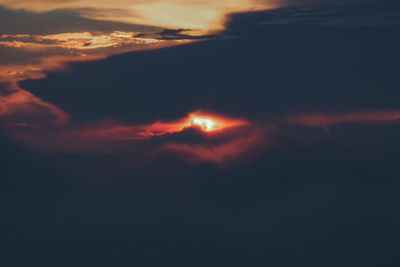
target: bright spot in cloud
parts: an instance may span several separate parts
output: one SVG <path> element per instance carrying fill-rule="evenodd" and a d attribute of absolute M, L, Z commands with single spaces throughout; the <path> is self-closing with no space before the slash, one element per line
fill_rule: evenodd
<path fill-rule="evenodd" d="M 203 130 L 208 131 L 214 130 L 215 128 L 213 127 L 217 124 L 212 120 L 210 119 L 200 118 L 194 118 L 191 123 L 194 125 L 200 126 Z"/>
<path fill-rule="evenodd" d="M 214 115 L 204 114 L 200 112 L 196 112 L 194 113 L 190 113 L 187 120 L 189 120 L 183 126 L 183 128 L 192 127 L 200 127 L 202 131 L 209 132 L 219 130 L 229 127 L 245 125 L 248 123 L 243 120 L 237 119 L 231 119 L 219 116 Z"/>

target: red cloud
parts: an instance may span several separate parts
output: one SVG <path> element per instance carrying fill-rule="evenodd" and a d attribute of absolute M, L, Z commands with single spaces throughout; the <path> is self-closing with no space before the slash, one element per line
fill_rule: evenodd
<path fill-rule="evenodd" d="M 236 159 L 252 149 L 259 145 L 261 140 L 259 131 L 253 131 L 244 136 L 241 136 L 227 142 L 220 144 L 208 144 L 204 145 L 194 144 L 183 144 L 173 143 L 167 144 L 162 147 L 162 150 L 171 151 L 183 156 L 184 159 L 193 162 L 212 162 L 220 164 Z"/>
<path fill-rule="evenodd" d="M 145 140 L 155 136 L 160 136 L 169 133 L 176 133 L 180 132 L 186 128 L 193 127 L 199 127 L 202 131 L 211 133 L 212 132 L 218 132 L 229 128 L 247 125 L 250 124 L 246 121 L 241 119 L 235 119 L 201 112 L 197 111 L 189 114 L 187 117 L 176 121 L 168 122 L 159 121 L 151 124 L 143 125 L 123 125 L 112 121 L 108 121 L 95 125 L 85 127 L 71 132 L 71 134 L 90 139 L 117 140 L 121 141 L 126 140 Z"/>
<path fill-rule="evenodd" d="M 200 112 L 194 112 L 182 119 L 170 122 L 159 121 L 148 125 L 125 125 L 112 121 L 106 121 L 96 124 L 81 126 L 68 125 L 62 129 L 56 130 L 50 138 L 53 142 L 47 139 L 46 144 L 54 144 L 54 147 L 48 147 L 52 150 L 66 149 L 70 151 L 75 150 L 79 151 L 86 150 L 90 152 L 91 148 L 101 149 L 103 146 L 107 149 L 124 150 L 150 157 L 159 155 L 165 152 L 172 152 L 190 162 L 212 162 L 220 164 L 238 158 L 258 145 L 264 139 L 260 137 L 262 132 L 244 120 L 231 118 Z M 66 147 L 59 146 L 57 140 L 61 140 Z M 144 149 L 141 144 L 146 144 Z M 164 136 L 163 138 L 155 139 Z"/>

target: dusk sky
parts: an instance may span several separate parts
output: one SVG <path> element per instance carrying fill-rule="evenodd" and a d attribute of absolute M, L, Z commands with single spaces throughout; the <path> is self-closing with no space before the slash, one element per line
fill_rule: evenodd
<path fill-rule="evenodd" d="M 400 1 L 391 0 L 71 0 L 0 0 L 0 213 L 0 267 L 38 266 L 42 267 L 99 266 L 243 267 L 272 266 L 338 267 L 399 266 L 400 236 L 400 67 Z"/>

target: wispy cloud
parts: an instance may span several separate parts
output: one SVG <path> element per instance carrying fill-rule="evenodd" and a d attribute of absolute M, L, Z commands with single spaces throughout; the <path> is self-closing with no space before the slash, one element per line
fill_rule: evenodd
<path fill-rule="evenodd" d="M 206 132 L 213 133 L 223 131 L 229 128 L 250 125 L 246 120 L 234 118 L 229 118 L 212 114 L 197 111 L 189 114 L 187 117 L 174 121 L 167 122 L 163 121 L 159 121 L 145 125 L 129 125 L 116 122 L 117 121 L 107 120 L 100 123 L 90 124 L 82 128 L 71 131 L 70 134 L 83 138 L 103 140 L 125 141 L 126 140 L 146 140 L 158 136 L 177 133 L 191 127 L 197 127 Z"/>
<path fill-rule="evenodd" d="M 20 89 L 18 85 L 14 83 L 0 83 L 0 123 L 3 122 L 8 125 L 29 125 L 49 125 L 58 126 L 63 125 L 69 121 L 69 115 L 54 105 L 51 104 L 44 101 L 32 94 L 24 90 Z"/>
<path fill-rule="evenodd" d="M 149 38 L 139 37 L 135 36 L 139 33 L 115 31 L 109 34 L 84 32 L 55 34 L 53 35 L 31 35 L 25 34 L 21 35 L 10 35 L 8 34 L 0 35 L 0 46 L 35 50 L 36 49 L 59 48 L 63 49 L 80 50 L 89 50 L 105 48 L 116 48 L 154 44 L 163 42 L 160 40 Z"/>
<path fill-rule="evenodd" d="M 232 0 L 222 0 L 218 1 L 206 0 L 165 0 L 143 1 L 118 0 L 114 1 L 96 0 L 91 1 L 87 0 L 61 0 L 57 1 L 41 0 L 23 0 L 19 1 L 9 0 L 0 0 L 0 4 L 13 9 L 23 9 L 36 12 L 43 12 L 60 9 L 74 9 L 80 12 L 83 17 L 87 17 L 93 19 L 115 21 L 129 23 L 167 27 L 197 29 L 202 31 L 219 30 L 223 28 L 223 22 L 224 18 L 227 13 L 253 10 L 261 10 L 278 6 L 279 1 L 268 1 L 246 0 L 242 1 Z"/>
<path fill-rule="evenodd" d="M 329 126 L 337 124 L 343 124 L 366 123 L 388 123 L 398 121 L 400 120 L 400 111 L 395 110 L 393 111 L 363 111 L 343 113 L 320 113 L 296 115 L 287 117 L 286 121 L 296 124 L 311 127 L 321 127 L 329 131 Z"/>
<path fill-rule="evenodd" d="M 88 153 L 92 154 L 101 151 L 133 155 L 150 158 L 158 157 L 166 153 L 172 153 L 186 161 L 197 163 L 202 162 L 211 162 L 219 164 L 230 162 L 239 158 L 251 150 L 261 146 L 265 141 L 264 131 L 242 119 L 230 118 L 208 113 L 195 112 L 179 120 L 167 122 L 159 121 L 145 125 L 126 124 L 116 121 L 110 120 L 94 123 L 81 124 L 71 121 L 62 125 L 49 125 L 45 127 L 32 123 L 14 122 L 8 122 L 6 126 L 9 132 L 17 139 L 33 147 L 41 148 L 48 153 Z"/>

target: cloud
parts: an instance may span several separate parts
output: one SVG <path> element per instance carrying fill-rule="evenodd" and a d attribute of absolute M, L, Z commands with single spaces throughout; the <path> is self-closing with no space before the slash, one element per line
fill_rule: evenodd
<path fill-rule="evenodd" d="M 354 1 L 303 1 L 298 2 L 294 5 L 289 7 L 266 11 L 265 21 L 261 23 L 269 25 L 313 25 L 334 27 L 354 27 L 367 26 L 400 25 L 400 5 L 394 1 L 388 0 L 381 1 L 367 0 Z"/>
<path fill-rule="evenodd" d="M 98 32 L 107 33 L 115 31 L 136 32 L 148 33 L 159 32 L 163 28 L 151 26 L 130 24 L 118 23 L 107 21 L 93 20 L 85 18 L 82 18 L 77 10 L 68 10 L 64 9 L 41 13 L 27 11 L 22 9 L 12 10 L 0 5 L 0 20 L 1 30 L 0 34 L 9 34 L 13 35 L 18 34 L 43 35 L 59 34 L 69 32 Z"/>
<path fill-rule="evenodd" d="M 51 104 L 47 103 L 19 86 L 18 82 L 28 79 L 40 79 L 46 77 L 48 72 L 62 71 L 66 71 L 72 63 L 97 60 L 104 58 L 110 54 L 136 50 L 142 50 L 158 48 L 171 45 L 175 42 L 174 40 L 164 41 L 145 36 L 137 37 L 137 33 L 129 32 L 114 31 L 107 34 L 86 32 L 78 33 L 65 33 L 49 35 L 13 34 L 6 34 L 0 35 L 0 52 L 5 54 L 0 60 L 0 81 L 3 85 L 0 89 L 0 117 L 7 116 L 7 120 L 12 117 L 18 118 L 18 123 L 31 123 L 31 118 L 34 116 L 42 122 L 47 118 L 56 115 L 58 123 L 64 123 L 68 120 L 65 112 Z M 4 95 L 10 87 L 11 84 L 13 94 Z M 35 107 L 43 107 L 40 111 Z M 26 119 L 23 118 L 23 114 L 26 114 Z M 184 42 L 179 39 L 179 43 Z M 38 118 L 43 115 L 43 119 Z M 6 120 L 1 117 L 1 121 Z M 45 114 L 47 109 L 49 113 Z"/>
<path fill-rule="evenodd" d="M 82 262 L 98 266 L 113 265 L 161 266 L 167 262 L 174 266 L 200 265 L 205 266 L 318 266 L 325 265 L 340 266 L 346 263 L 364 266 L 396 266 L 398 259 L 399 194 L 398 163 L 400 124 L 395 123 L 398 117 L 398 28 L 320 29 L 316 27 L 284 27 L 253 23 L 259 14 L 246 14 L 248 21 L 229 30 L 242 38 L 206 41 L 173 48 L 122 55 L 100 61 L 66 65 L 54 60 L 42 65 L 16 66 L 4 71 L 10 79 L 43 78 L 21 84 L 30 90 L 30 94 L 11 83 L 1 85 L 0 95 L 9 99 L 7 108 L 20 109 L 28 102 L 30 106 L 18 117 L 3 116 L 5 130 L 12 140 L 0 134 L 0 205 L 3 216 L 0 229 L 4 241 L 2 262 L 4 266 L 27 265 L 39 260 L 43 266 L 52 266 L 62 258 L 61 265 L 72 266 Z M 242 118 L 250 124 L 208 132 L 203 129 L 214 129 L 205 118 L 195 122 L 186 121 L 187 112 L 201 108 L 228 118 Z M 329 134 L 318 129 L 294 126 L 284 118 L 318 114 L 317 123 L 347 123 Z M 45 126 L 35 127 L 37 121 L 29 119 L 47 108 L 41 102 L 54 104 L 72 115 L 66 124 L 52 125 L 48 110 L 40 116 Z M 21 150 L 13 140 L 22 142 L 36 152 Z M 143 140 L 132 139 L 139 132 L 150 134 Z M 276 125 L 276 131 L 268 132 L 269 123 Z M 315 121 L 306 116 L 303 122 Z"/>
<path fill-rule="evenodd" d="M 267 25 L 262 23 L 271 15 L 267 12 L 236 14 L 227 25 L 228 30 L 220 36 L 236 36 L 242 38 L 221 38 L 161 49 L 113 56 L 101 61 L 92 61 L 97 56 L 102 60 L 105 56 L 96 52 L 97 48 L 87 49 L 86 43 L 108 47 L 118 42 L 129 42 L 138 37 L 135 32 L 120 32 L 98 33 L 88 32 L 45 35 L 24 35 L 2 36 L 6 38 L 19 38 L 22 42 L 33 39 L 41 45 L 56 45 L 70 52 L 82 53 L 94 49 L 94 57 L 87 60 L 84 56 L 49 58 L 36 64 L 3 68 L 3 77 L 20 82 L 21 86 L 38 95 L 43 103 L 52 103 L 69 116 L 68 123 L 48 131 L 54 136 L 53 140 L 38 129 L 31 130 L 35 136 L 31 138 L 28 130 L 19 129 L 19 138 L 33 144 L 40 134 L 44 145 L 58 149 L 61 138 L 65 146 L 77 147 L 87 142 L 91 148 L 105 144 L 107 148 L 149 151 L 164 150 L 199 160 L 224 161 L 233 153 L 232 158 L 258 143 L 243 141 L 251 139 L 247 133 L 239 133 L 235 142 L 230 136 L 208 143 L 196 135 L 181 136 L 183 120 L 187 119 L 186 115 L 194 110 L 202 109 L 212 113 L 234 118 L 240 117 L 263 129 L 263 125 L 280 124 L 294 114 L 344 114 L 350 110 L 361 114 L 388 109 L 396 110 L 399 79 L 392 65 L 396 63 L 398 41 L 393 34 L 394 30 L 382 31 L 374 28 L 362 29 L 349 29 L 345 32 L 306 25 L 285 28 L 289 34 L 282 35 L 280 25 Z M 161 30 L 151 36 L 180 38 L 187 35 L 187 30 L 180 29 Z M 19 116 L 17 121 L 6 121 L 10 131 L 23 125 L 39 125 Z M 334 118 L 328 116 L 323 123 L 356 122 L 354 118 Z M 78 61 L 91 61 L 84 64 L 66 64 L 74 58 Z M 302 123 L 315 124 L 316 118 Z M 199 126 L 208 124 L 204 119 Z M 363 120 L 370 115 L 360 115 Z M 28 78 L 40 80 L 22 81 Z M 187 156 L 191 149 L 193 153 Z"/>
<path fill-rule="evenodd" d="M 88 50 L 108 48 L 119 48 L 123 47 L 127 48 L 132 46 L 138 49 L 138 46 L 142 46 L 144 50 L 151 44 L 156 44 L 160 42 L 159 40 L 150 38 L 140 37 L 135 36 L 139 33 L 115 31 L 109 34 L 96 34 L 88 32 L 74 33 L 64 33 L 52 35 L 10 35 L 8 34 L 0 35 L 0 46 L 26 49 L 29 50 L 56 48 L 71 50 Z"/>
<path fill-rule="evenodd" d="M 148 139 L 155 136 L 160 136 L 180 132 L 187 128 L 194 127 L 198 127 L 203 131 L 211 133 L 223 131 L 229 128 L 249 125 L 249 123 L 242 119 L 229 118 L 212 114 L 205 113 L 200 111 L 190 113 L 187 117 L 178 120 L 169 122 L 159 121 L 145 125 L 124 125 L 117 122 L 109 121 L 105 121 L 99 124 L 90 125 L 90 124 L 82 129 L 75 131 L 75 134 L 89 139 L 110 140 L 141 140 Z"/>
<path fill-rule="evenodd" d="M 265 121 L 296 113 L 313 113 L 379 110 L 396 110 L 400 79 L 395 71 L 399 54 L 399 40 L 395 34 L 398 29 L 389 27 L 384 30 L 377 28 L 351 28 L 343 29 L 315 27 L 311 25 L 292 26 L 253 24 L 254 20 L 262 21 L 268 13 L 239 15 L 228 31 L 228 35 L 235 35 L 242 38 L 226 38 L 199 42 L 142 53 L 131 53 L 112 57 L 100 62 L 76 65 L 73 72 L 54 75 L 49 79 L 21 82 L 22 87 L 32 90 L 45 100 L 62 107 L 74 117 L 82 121 L 116 118 L 136 124 L 150 123 L 159 119 L 170 120 L 181 118 L 191 111 L 201 109 L 237 117 L 245 117 L 252 120 Z M 282 27 L 289 34 L 281 35 Z M 99 77 L 98 72 L 107 74 Z M 59 88 L 56 92 L 53 87 Z"/>
<path fill-rule="evenodd" d="M 62 125 L 69 121 L 69 115 L 60 109 L 53 105 L 45 102 L 28 92 L 19 88 L 15 83 L 0 83 L 0 124 L 8 124 L 25 125 L 28 123 L 32 125 Z"/>
<path fill-rule="evenodd" d="M 44 149 L 47 153 L 51 151 L 55 153 L 72 153 L 76 154 L 85 153 L 93 154 L 104 149 L 104 152 L 137 155 L 144 157 L 157 157 L 169 150 L 180 156 L 185 155 L 182 160 L 186 161 L 222 163 L 235 160 L 256 146 L 264 143 L 260 129 L 255 128 L 245 120 L 226 117 L 199 112 L 195 112 L 177 121 L 166 122 L 160 121 L 145 125 L 125 125 L 116 121 L 106 121 L 82 125 L 71 122 L 67 124 L 54 126 L 49 125 L 45 128 L 31 124 L 21 123 L 9 123 L 5 125 L 9 133 L 18 140 L 35 147 L 39 144 L 40 149 Z"/>
<path fill-rule="evenodd" d="M 112 3 L 102 0 L 88 1 L 90 0 L 71 1 L 67 0 L 63 1 L 56 1 L 38 0 L 34 1 L 26 0 L 19 1 L 1 0 L 0 3 L 9 8 L 16 9 L 23 9 L 38 12 L 45 12 L 60 9 L 65 9 L 76 10 L 84 17 L 99 20 L 117 21 L 120 22 L 155 26 L 167 28 L 179 28 L 194 29 L 203 31 L 220 30 L 223 28 L 223 21 L 226 14 L 233 12 L 271 8 L 277 6 L 277 1 L 259 1 L 247 0 L 239 2 L 235 0 L 222 0 L 217 2 L 208 0 L 193 1 L 173 0 L 139 1 L 132 2 L 128 0 L 118 0 Z"/>
<path fill-rule="evenodd" d="M 351 142 L 344 142 L 344 135 L 336 136 L 335 140 L 321 146 L 301 147 L 302 141 L 291 145 L 299 149 L 279 153 L 268 152 L 247 164 L 236 163 L 226 169 L 212 164 L 193 164 L 180 161 L 170 155 L 141 167 L 136 164 L 140 157 L 124 160 L 104 154 L 89 156 L 80 154 L 60 155 L 50 154 L 44 159 L 36 153 L 30 156 L 15 147 L 10 140 L 0 137 L 0 157 L 2 165 L 1 200 L 3 217 L 1 230 L 7 242 L 5 261 L 29 264 L 36 257 L 45 260 L 44 266 L 51 266 L 61 256 L 66 258 L 66 264 L 71 265 L 77 259 L 102 265 L 106 262 L 132 263 L 132 251 L 140 251 L 135 257 L 135 265 L 160 266 L 166 259 L 178 266 L 185 266 L 195 257 L 200 259 L 200 264 L 207 265 L 211 257 L 215 263 L 210 266 L 252 264 L 256 266 L 318 266 L 328 257 L 336 266 L 344 261 L 361 262 L 365 266 L 377 266 L 384 258 L 386 262 L 397 261 L 397 250 L 392 248 L 398 241 L 396 233 L 400 218 L 396 211 L 399 203 L 397 158 L 399 129 L 390 127 L 376 135 L 362 128 L 357 134 L 367 134 L 359 149 L 351 148 Z M 117 244 L 118 258 L 104 244 Z M 301 247 L 301 257 L 281 257 L 289 252 L 297 253 Z M 22 252 L 31 255 L 30 259 L 13 257 Z M 163 258 L 150 257 L 156 249 Z M 365 251 L 375 247 L 380 247 L 366 256 Z M 43 228 L 52 228 L 47 231 L 36 231 Z M 19 245 L 28 239 L 24 246 Z M 387 142 L 387 136 L 393 137 Z"/>
<path fill-rule="evenodd" d="M 321 127 L 326 129 L 330 129 L 328 127 L 332 125 L 339 124 L 370 123 L 386 123 L 395 122 L 400 120 L 400 111 L 358 111 L 360 112 L 355 112 L 331 114 L 309 114 L 297 115 L 291 116 L 286 118 L 286 121 L 297 124 L 305 126 L 314 127 Z"/>
<path fill-rule="evenodd" d="M 260 149 L 261 146 L 265 147 L 266 140 L 263 139 L 267 137 L 262 135 L 257 131 L 245 134 L 225 142 L 217 144 L 190 144 L 170 143 L 163 145 L 160 149 L 161 152 L 166 151 L 171 151 L 178 154 L 180 156 L 186 161 L 193 162 L 209 162 L 223 164 L 233 162 L 242 158 L 244 154 L 248 153 L 257 147 Z"/>

